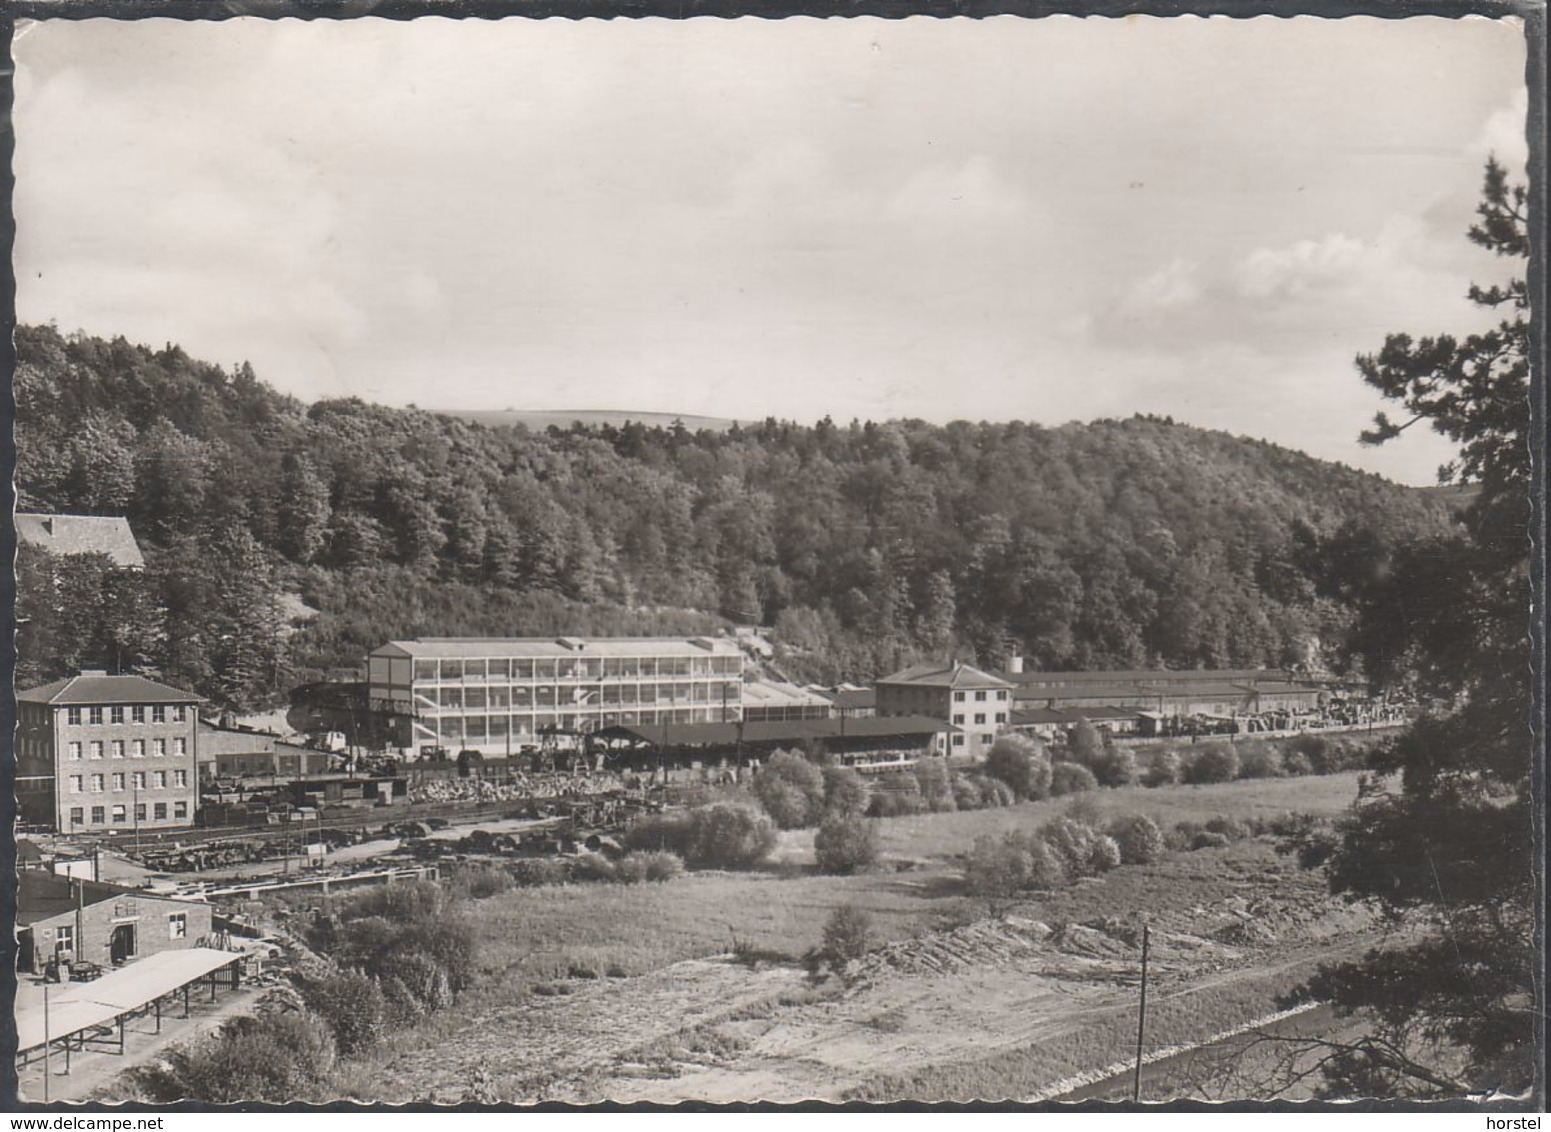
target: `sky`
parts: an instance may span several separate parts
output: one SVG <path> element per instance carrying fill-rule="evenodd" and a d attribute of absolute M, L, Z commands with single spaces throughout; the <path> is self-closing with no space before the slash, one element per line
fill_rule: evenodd
<path fill-rule="evenodd" d="M 1511 268 L 1466 241 L 1488 152 L 1521 172 L 1525 159 L 1525 43 L 1517 21 L 1005 17 L 973 20 L 261 21 L 52 21 L 20 27 L 16 41 L 15 265 L 19 319 L 185 350 L 226 366 L 249 360 L 264 381 L 306 400 L 346 396 L 439 409 L 620 409 L 755 419 L 1083 420 L 1144 412 L 1269 440 L 1411 483 L 1432 483 L 1448 446 L 1416 432 L 1376 450 L 1355 441 L 1381 404 L 1352 364 L 1392 332 L 1470 331 L 1483 323 L 1464 293 Z"/>

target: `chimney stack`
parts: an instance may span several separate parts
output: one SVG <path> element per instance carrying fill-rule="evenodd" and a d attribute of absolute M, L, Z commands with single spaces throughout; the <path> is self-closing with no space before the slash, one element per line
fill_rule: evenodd
<path fill-rule="evenodd" d="M 1022 674 L 1024 670 L 1024 660 L 1021 655 L 1013 655 L 1008 660 L 1008 666 L 1007 671 L 1011 674 Z"/>

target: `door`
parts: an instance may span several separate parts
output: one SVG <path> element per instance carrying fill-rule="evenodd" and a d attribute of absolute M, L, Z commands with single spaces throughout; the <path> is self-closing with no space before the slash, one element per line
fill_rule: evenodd
<path fill-rule="evenodd" d="M 112 963 L 119 964 L 134 956 L 136 952 L 135 924 L 120 924 L 113 927 L 110 939 L 110 958 Z"/>

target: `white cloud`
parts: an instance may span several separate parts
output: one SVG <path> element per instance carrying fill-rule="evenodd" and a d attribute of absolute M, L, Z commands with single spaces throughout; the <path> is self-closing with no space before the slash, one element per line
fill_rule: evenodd
<path fill-rule="evenodd" d="M 1528 108 L 1527 87 L 1520 87 L 1513 95 L 1511 102 L 1493 112 L 1466 151 L 1470 156 L 1480 159 L 1492 155 L 1512 173 L 1522 176 L 1528 161 L 1527 126 Z"/>
<path fill-rule="evenodd" d="M 1196 303 L 1202 296 L 1201 272 L 1200 265 L 1188 259 L 1174 259 L 1138 281 L 1127 289 L 1120 302 L 1121 310 L 1129 315 L 1146 316 L 1161 312 L 1173 312 Z"/>

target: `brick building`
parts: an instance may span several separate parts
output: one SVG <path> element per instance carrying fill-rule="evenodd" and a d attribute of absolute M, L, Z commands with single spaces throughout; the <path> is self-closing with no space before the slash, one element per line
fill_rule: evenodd
<path fill-rule="evenodd" d="M 75 963 L 85 960 L 105 967 L 155 953 L 198 946 L 212 935 L 212 905 L 197 902 L 176 900 L 121 886 L 57 875 L 42 871 L 19 873 L 17 923 L 20 970 L 39 974 L 50 959 L 64 957 Z"/>
<path fill-rule="evenodd" d="M 21 821 L 66 833 L 177 827 L 192 824 L 198 796 L 197 751 L 199 696 L 137 676 L 110 676 L 100 671 L 90 671 L 18 693 L 17 766 L 16 791 Z"/>

